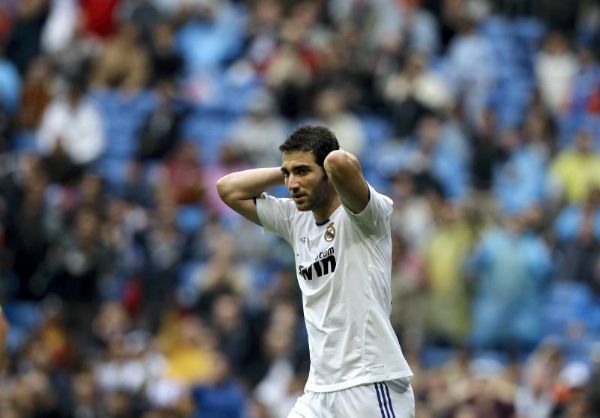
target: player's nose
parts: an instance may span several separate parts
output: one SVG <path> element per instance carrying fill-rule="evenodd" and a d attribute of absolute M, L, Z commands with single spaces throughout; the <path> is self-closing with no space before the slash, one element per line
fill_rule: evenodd
<path fill-rule="evenodd" d="M 296 177 L 292 175 L 290 175 L 288 179 L 288 184 L 287 184 L 289 192 L 290 191 L 297 191 L 299 188 L 299 182 L 298 182 Z"/>

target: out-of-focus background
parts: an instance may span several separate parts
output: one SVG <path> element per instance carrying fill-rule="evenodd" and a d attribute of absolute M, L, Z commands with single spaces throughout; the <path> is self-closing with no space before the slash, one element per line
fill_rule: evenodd
<path fill-rule="evenodd" d="M 279 164 L 278 144 L 300 123 L 321 123 L 333 128 L 343 147 L 359 156 L 368 182 L 394 199 L 393 324 L 413 371 L 418 418 L 587 418 L 600 416 L 600 9 L 598 1 L 513 0 L 2 0 L 0 7 L 0 301 L 11 324 L 0 388 L 0 418 L 223 418 L 284 418 L 303 388 L 309 359 L 292 254 L 282 241 L 239 218 L 218 201 L 215 180 L 234 169 Z"/>

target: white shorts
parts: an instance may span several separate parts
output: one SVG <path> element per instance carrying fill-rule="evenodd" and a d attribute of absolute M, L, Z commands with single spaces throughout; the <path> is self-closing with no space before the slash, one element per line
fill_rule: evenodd
<path fill-rule="evenodd" d="M 415 401 L 409 378 L 404 378 L 396 380 L 358 386 L 343 390 L 333 392 L 319 393 L 306 391 L 298 400 L 287 418 L 415 418 Z"/>

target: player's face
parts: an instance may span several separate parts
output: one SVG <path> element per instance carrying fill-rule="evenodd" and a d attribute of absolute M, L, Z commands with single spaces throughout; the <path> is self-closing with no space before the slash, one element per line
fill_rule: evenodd
<path fill-rule="evenodd" d="M 298 210 L 303 211 L 312 211 L 319 208 L 321 205 L 326 204 L 329 192 L 328 181 L 324 171 L 316 162 L 313 152 L 299 151 L 291 151 L 282 153 L 282 164 L 281 169 L 284 175 L 286 185 L 291 196 L 295 203 Z"/>

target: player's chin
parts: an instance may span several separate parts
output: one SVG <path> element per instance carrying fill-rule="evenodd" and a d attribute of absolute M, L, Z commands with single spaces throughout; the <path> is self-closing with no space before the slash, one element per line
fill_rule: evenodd
<path fill-rule="evenodd" d="M 300 211 L 307 211 L 311 210 L 311 207 L 309 203 L 305 201 L 300 202 L 296 201 L 295 204 L 296 204 L 296 208 Z"/>

